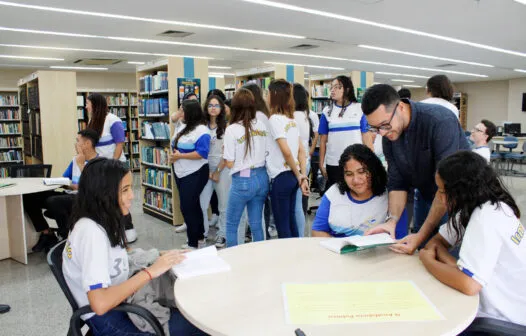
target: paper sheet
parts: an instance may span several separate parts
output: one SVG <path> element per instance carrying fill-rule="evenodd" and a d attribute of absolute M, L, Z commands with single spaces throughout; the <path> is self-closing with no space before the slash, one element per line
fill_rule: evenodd
<path fill-rule="evenodd" d="M 283 284 L 284 301 L 288 324 L 336 324 L 362 322 L 376 323 L 380 322 L 403 321 L 419 321 L 440 320 L 444 318 L 412 281 L 401 281 L 399 282 L 361 282 L 317 284 Z"/>
<path fill-rule="evenodd" d="M 212 246 L 186 253 L 186 259 L 181 263 L 172 267 L 172 270 L 179 279 L 185 279 L 197 276 L 216 273 L 229 271 L 231 269 L 229 264 L 225 260 L 218 256 L 216 246 Z"/>

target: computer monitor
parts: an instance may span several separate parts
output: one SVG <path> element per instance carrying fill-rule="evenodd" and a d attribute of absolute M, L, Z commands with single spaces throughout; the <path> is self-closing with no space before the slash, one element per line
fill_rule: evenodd
<path fill-rule="evenodd" d="M 519 123 L 504 123 L 504 133 L 512 135 L 521 134 L 521 124 Z"/>

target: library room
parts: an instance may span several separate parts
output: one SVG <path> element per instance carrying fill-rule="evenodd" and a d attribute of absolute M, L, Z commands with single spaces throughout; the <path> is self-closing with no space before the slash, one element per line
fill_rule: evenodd
<path fill-rule="evenodd" d="M 526 291 L 520 290 L 526 282 L 526 32 L 526 0 L 330 0 L 268 0 L 122 1 L 10 0 L 0 2 L 0 336 L 38 336 L 209 335 L 216 336 L 443 335 L 526 336 Z"/>

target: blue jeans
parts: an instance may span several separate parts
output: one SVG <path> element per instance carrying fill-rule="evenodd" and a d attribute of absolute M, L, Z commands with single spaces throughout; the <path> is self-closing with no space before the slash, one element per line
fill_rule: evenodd
<path fill-rule="evenodd" d="M 414 208 L 413 221 L 414 223 L 413 228 L 413 232 L 418 232 L 422 226 L 426 219 L 428 215 L 432 205 L 432 200 L 430 201 L 425 200 L 419 190 L 415 188 L 414 199 Z M 439 227 L 437 226 L 433 232 L 424 242 L 420 247 L 420 248 L 424 247 L 427 243 L 438 231 Z M 440 219 L 439 225 L 446 223 L 448 219 L 448 215 L 446 214 Z"/>
<path fill-rule="evenodd" d="M 274 216 L 279 238 L 285 238 L 298 237 L 298 226 L 295 218 L 296 198 L 298 187 L 298 182 L 292 171 L 285 171 L 276 176 L 272 181 L 271 185 L 271 201 L 272 211 Z"/>
<path fill-rule="evenodd" d="M 227 247 L 238 246 L 238 229 L 243 211 L 246 206 L 248 215 L 250 228 L 252 233 L 253 241 L 260 241 L 264 240 L 264 234 L 262 224 L 263 210 L 264 202 L 269 190 L 268 175 L 265 167 L 250 169 L 250 177 L 241 177 L 239 172 L 232 175 L 232 183 L 229 196 L 227 209 L 226 232 L 226 239 Z"/>
<path fill-rule="evenodd" d="M 101 316 L 95 315 L 86 321 L 94 336 L 148 336 L 152 335 L 151 333 L 143 332 L 136 327 L 125 312 L 115 311 L 110 311 Z M 169 327 L 170 335 L 186 335 L 190 336 L 207 335 L 189 322 L 177 309 L 171 309 L 171 316 L 169 322 L 168 321 Z"/>
<path fill-rule="evenodd" d="M 295 210 L 295 218 L 299 237 L 304 237 L 306 220 L 305 222 L 305 214 L 303 210 L 303 194 L 300 188 L 299 187 L 296 195 Z"/>

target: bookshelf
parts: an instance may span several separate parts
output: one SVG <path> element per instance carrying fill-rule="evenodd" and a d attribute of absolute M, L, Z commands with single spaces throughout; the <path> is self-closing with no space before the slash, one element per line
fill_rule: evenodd
<path fill-rule="evenodd" d="M 38 71 L 18 81 L 22 128 L 24 163 L 29 164 L 52 164 L 52 177 L 60 177 L 75 154 L 74 144 L 78 125 L 78 114 L 70 113 L 77 109 L 76 73 L 67 71 Z"/>
<path fill-rule="evenodd" d="M 330 94 L 330 90 L 331 82 L 334 77 L 329 75 L 326 75 L 327 78 L 311 79 L 309 85 L 309 93 L 311 101 L 311 110 L 317 114 L 321 114 L 324 108 L 331 104 Z"/>
<path fill-rule="evenodd" d="M 14 89 L 0 89 L 0 178 L 4 178 L 9 176 L 9 166 L 23 164 L 24 155 L 23 154 L 23 143 L 22 130 L 21 113 L 19 105 L 19 100 L 18 91 L 15 87 Z"/>
<path fill-rule="evenodd" d="M 453 96 L 453 101 L 454 105 L 458 108 L 459 112 L 459 120 L 462 127 L 465 131 L 467 128 L 467 114 L 468 110 L 467 99 L 468 98 L 466 93 L 459 92 L 455 92 Z"/>
<path fill-rule="evenodd" d="M 276 78 L 276 70 L 274 66 L 269 66 L 271 67 L 254 68 L 246 70 L 237 71 L 235 81 L 235 88 L 238 89 L 244 85 L 250 83 L 254 83 L 258 85 L 262 89 L 264 97 L 266 97 L 268 93 L 268 87 L 271 81 Z"/>
<path fill-rule="evenodd" d="M 86 99 L 89 94 L 86 92 L 77 92 L 77 116 L 78 132 L 87 128 L 88 118 L 86 107 Z"/>

